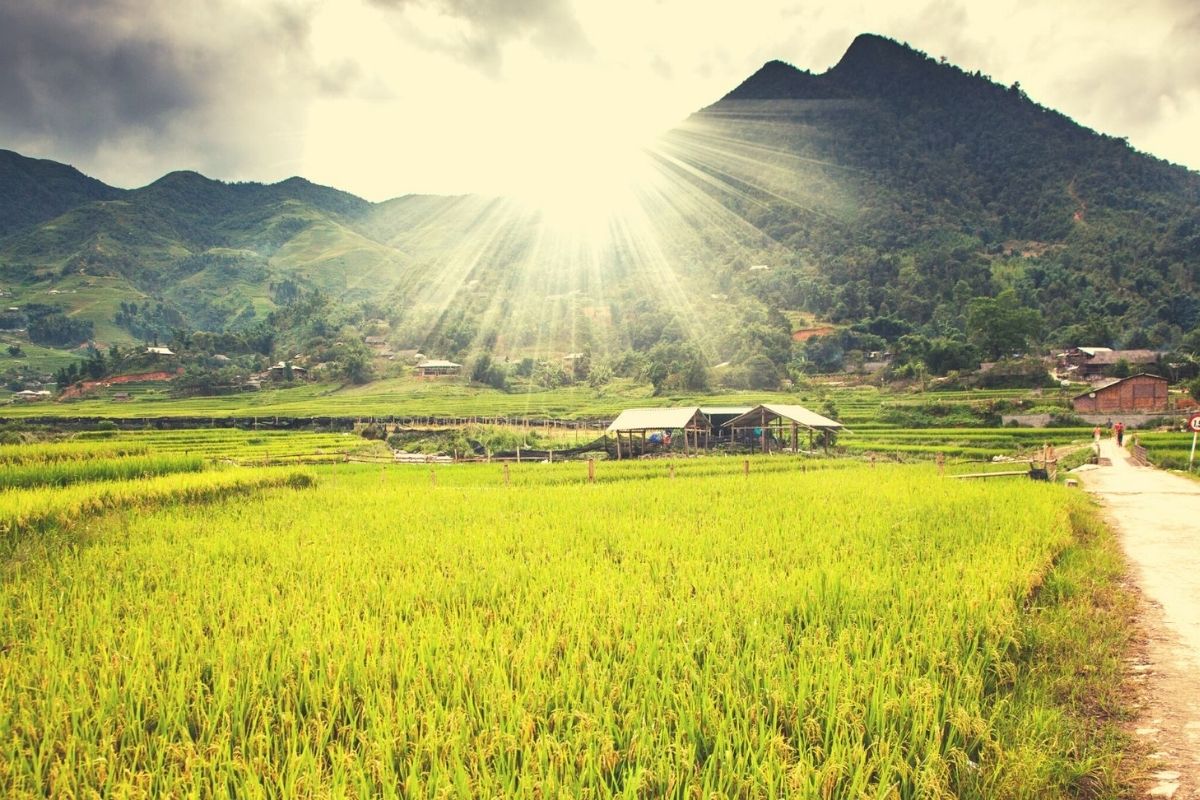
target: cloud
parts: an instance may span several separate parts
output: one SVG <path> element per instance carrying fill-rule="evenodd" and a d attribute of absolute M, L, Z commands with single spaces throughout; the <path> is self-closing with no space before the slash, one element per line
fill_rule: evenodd
<path fill-rule="evenodd" d="M 17 0 L 0 5 L 0 139 L 6 146 L 69 161 L 102 174 L 119 174 L 124 181 L 150 181 L 163 172 L 165 158 L 175 159 L 174 168 L 194 168 L 219 176 L 246 176 L 289 157 L 286 138 L 273 135 L 300 124 L 310 83 L 338 92 L 353 76 L 345 71 L 325 75 L 306 58 L 308 27 L 303 8 L 275 5 L 252 13 L 223 0 L 200 3 L 145 4 L 131 0 Z"/>
<path fill-rule="evenodd" d="M 588 59 L 594 55 L 594 49 L 574 13 L 564 0 L 368 0 L 372 5 L 397 12 L 403 17 L 414 12 L 422 12 L 455 22 L 454 26 L 414 26 L 402 24 L 397 29 L 428 49 L 444 52 L 468 62 L 493 77 L 500 75 L 503 68 L 505 47 L 511 43 L 527 41 L 543 55 L 560 60 Z M 412 22 L 410 17 L 400 22 Z"/>

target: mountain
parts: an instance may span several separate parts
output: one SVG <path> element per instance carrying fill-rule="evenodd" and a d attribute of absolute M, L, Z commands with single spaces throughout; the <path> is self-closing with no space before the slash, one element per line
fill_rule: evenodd
<path fill-rule="evenodd" d="M 714 184 L 725 192 L 732 184 L 761 202 L 740 205 L 749 220 L 816 267 L 804 296 L 787 299 L 844 323 L 893 314 L 909 324 L 960 327 L 963 296 L 993 295 L 1009 287 L 1046 317 L 1047 333 L 1070 339 L 1080 323 L 1110 342 L 1136 337 L 1160 346 L 1171 343 L 1200 323 L 1200 175 L 1133 150 L 1124 140 L 1097 134 L 1030 100 L 1016 83 L 1007 88 L 879 36 L 861 35 L 832 69 L 817 76 L 774 61 L 671 135 L 682 152 L 700 142 L 725 142 L 695 164 L 702 173 L 731 175 Z"/>
<path fill-rule="evenodd" d="M 12 151 L 0 149 L 0 210 L 0 237 L 35 226 L 60 215 L 77 206 L 91 201 L 115 199 L 121 195 L 121 191 L 83 174 L 72 167 L 48 160 L 28 158 Z"/>
<path fill-rule="evenodd" d="M 582 351 L 607 354 L 615 371 L 631 371 L 653 351 L 672 361 L 767 363 L 776 370 L 806 360 L 834 367 L 853 350 L 891 349 L 944 366 L 947 347 L 964 363 L 980 356 L 966 313 L 974 301 L 1002 298 L 1038 313 L 1040 342 L 1167 347 L 1200 339 L 1200 176 L 1086 128 L 1030 99 L 1017 84 L 1006 87 L 881 36 L 857 36 L 837 65 L 818 75 L 772 60 L 715 103 L 699 111 L 648 149 L 648 173 L 621 206 L 541 210 L 506 198 L 407 196 L 376 204 L 296 177 L 276 184 L 222 183 L 191 172 L 174 172 L 139 190 L 116 190 L 69 167 L 0 151 L 0 279 L 13 304 L 58 304 L 106 343 L 135 341 L 179 327 L 234 331 L 271 327 L 289 351 L 336 337 L 345 326 L 383 325 L 392 344 L 461 359 L 485 352 L 515 361 Z M 805 320 L 835 325 L 839 333 L 813 345 L 792 344 L 791 330 Z M 291 305 L 315 291 L 323 294 L 321 318 L 300 320 Z"/>

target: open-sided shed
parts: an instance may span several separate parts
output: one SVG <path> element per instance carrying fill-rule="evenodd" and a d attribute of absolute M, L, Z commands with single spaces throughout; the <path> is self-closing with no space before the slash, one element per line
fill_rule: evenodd
<path fill-rule="evenodd" d="M 770 432 L 774 429 L 778 440 L 784 441 L 784 431 L 790 429 L 791 448 L 793 452 L 799 451 L 799 430 L 803 429 L 808 430 L 811 448 L 813 434 L 818 431 L 825 432 L 839 431 L 845 429 L 841 423 L 818 414 L 802 406 L 792 405 L 763 404 L 753 408 L 724 424 L 736 435 L 750 430 L 755 431 L 754 437 L 760 439 L 763 452 L 768 452 Z"/>
<path fill-rule="evenodd" d="M 698 447 L 701 433 L 707 430 L 707 422 L 699 407 L 685 407 L 681 408 L 637 408 L 624 410 L 606 429 L 606 434 L 615 435 L 617 444 L 617 458 L 621 459 L 624 453 L 633 454 L 635 449 L 635 436 L 640 435 L 642 452 L 646 450 L 647 434 L 652 431 L 660 431 L 669 432 L 678 430 L 683 432 L 685 453 Z M 625 449 L 622 448 L 622 434 L 626 439 Z"/>
<path fill-rule="evenodd" d="M 731 429 L 724 427 L 727 423 L 751 410 L 752 406 L 707 406 L 700 409 L 708 421 L 709 431 L 706 435 L 705 440 L 706 447 L 709 443 L 711 438 L 715 438 L 719 441 L 723 438 L 728 438 L 732 433 Z"/>

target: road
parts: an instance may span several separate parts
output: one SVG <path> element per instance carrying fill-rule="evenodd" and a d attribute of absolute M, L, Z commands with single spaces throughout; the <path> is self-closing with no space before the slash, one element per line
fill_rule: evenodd
<path fill-rule="evenodd" d="M 1102 467 L 1080 474 L 1085 488 L 1100 499 L 1129 559 L 1133 576 L 1147 601 L 1142 621 L 1147 638 L 1146 662 L 1131 665 L 1136 679 L 1144 679 L 1147 692 L 1135 734 L 1145 739 L 1157 764 L 1147 796 L 1189 800 L 1200 800 L 1200 482 L 1132 462 L 1127 451 L 1108 438 L 1101 442 Z"/>

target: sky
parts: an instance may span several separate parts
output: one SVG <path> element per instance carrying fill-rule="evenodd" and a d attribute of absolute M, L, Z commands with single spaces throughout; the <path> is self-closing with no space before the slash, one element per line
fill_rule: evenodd
<path fill-rule="evenodd" d="M 1200 3 L 1193 0 L 906 0 L 824 3 L 775 0 L 307 0 L 0 0 L 0 147 L 68 163 L 117 187 L 141 186 L 173 170 L 190 169 L 221 180 L 274 182 L 296 174 L 377 201 L 409 193 L 518 193 L 600 181 L 622 157 L 732 89 L 768 60 L 779 59 L 818 73 L 834 65 L 858 32 L 881 33 L 1008 85 L 1017 81 L 1032 99 L 1160 157 L 1200 170 Z"/>

